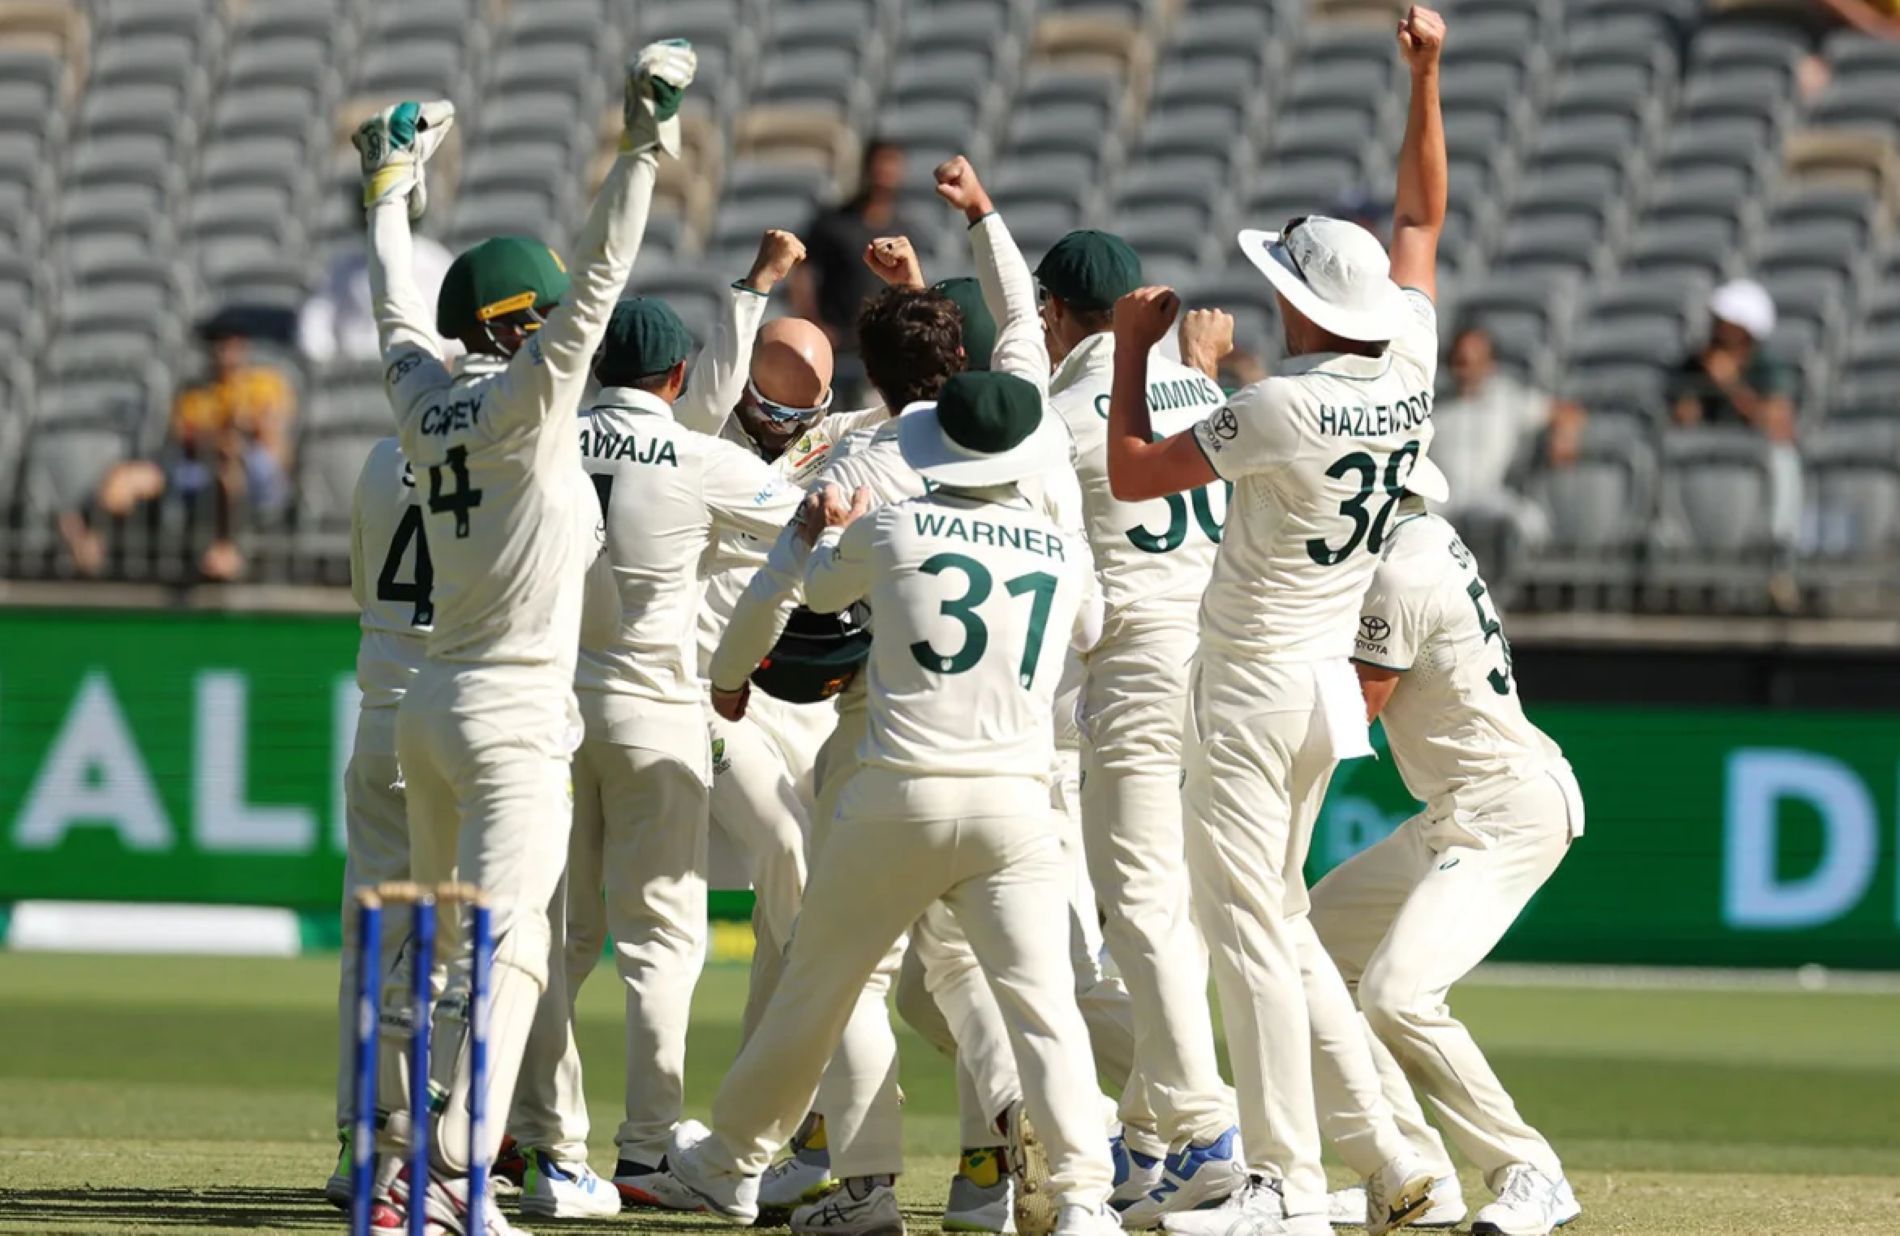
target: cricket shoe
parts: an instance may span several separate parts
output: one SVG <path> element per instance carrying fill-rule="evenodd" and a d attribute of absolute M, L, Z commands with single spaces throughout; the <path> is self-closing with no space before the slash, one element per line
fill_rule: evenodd
<path fill-rule="evenodd" d="M 675 1127 L 658 1172 L 667 1178 L 663 1187 L 668 1196 L 697 1198 L 697 1204 L 692 1209 L 711 1213 L 729 1222 L 743 1225 L 752 1223 L 758 1218 L 760 1177 L 718 1171 L 704 1162 L 704 1144 L 711 1136 L 711 1131 L 697 1120 L 685 1120 Z M 671 1209 L 689 1209 L 683 1205 Z M 620 1185 L 617 1171 L 616 1186 Z"/>
<path fill-rule="evenodd" d="M 1118 1216 L 1111 1208 L 1104 1206 L 1093 1208 L 1077 1205 L 1064 1205 L 1059 1208 L 1054 1236 L 1118 1236 L 1122 1231 Z"/>
<path fill-rule="evenodd" d="M 622 1202 L 616 1187 L 602 1178 L 586 1162 L 561 1162 L 544 1150 L 530 1150 L 520 1208 L 524 1214 L 553 1218 L 606 1218 L 619 1214 Z"/>
<path fill-rule="evenodd" d="M 1166 1157 L 1163 1162 L 1163 1179 L 1147 1196 L 1122 1210 L 1123 1227 L 1132 1231 L 1156 1227 L 1164 1215 L 1185 1213 L 1215 1206 L 1241 1191 L 1248 1181 L 1238 1157 L 1239 1129 L 1231 1126 L 1212 1142 L 1191 1142 L 1180 1151 Z"/>
<path fill-rule="evenodd" d="M 1282 1182 L 1249 1176 L 1242 1187 L 1223 1201 L 1209 1208 L 1164 1214 L 1160 1220 L 1161 1230 L 1181 1236 L 1331 1236 L 1331 1226 L 1325 1214 L 1290 1216 L 1286 1214 Z"/>
<path fill-rule="evenodd" d="M 823 1117 L 814 1113 L 808 1117 L 790 1143 L 791 1154 L 766 1170 L 760 1182 L 759 1205 L 762 1211 L 788 1212 L 792 1209 L 821 1198 L 837 1187 L 838 1181 L 831 1175 L 829 1154 L 824 1135 Z"/>
<path fill-rule="evenodd" d="M 894 1176 L 882 1175 L 847 1178 L 839 1187 L 818 1200 L 797 1208 L 791 1214 L 790 1229 L 794 1234 L 814 1233 L 826 1236 L 905 1236 L 905 1229 L 894 1187 Z"/>
<path fill-rule="evenodd" d="M 334 1168 L 324 1187 L 324 1198 L 332 1205 L 341 1210 L 348 1210 L 353 1199 L 351 1142 L 352 1136 L 351 1125 L 339 1125 L 337 1129 L 338 1155 Z"/>
<path fill-rule="evenodd" d="M 1028 1116 L 1023 1101 L 1017 1100 L 1009 1105 L 1000 1121 L 1008 1140 L 1007 1156 L 1013 1187 L 1013 1215 L 1015 1231 L 1021 1236 L 1050 1236 L 1059 1220 L 1046 1149 Z"/>
<path fill-rule="evenodd" d="M 1012 1184 L 1002 1152 L 994 1147 L 964 1150 L 958 1172 L 953 1176 L 941 1223 L 943 1232 L 1014 1233 Z"/>
<path fill-rule="evenodd" d="M 1110 1141 L 1110 1151 L 1114 1172 L 1113 1187 L 1109 1200 L 1109 1206 L 1119 1214 L 1144 1199 L 1163 1182 L 1162 1158 L 1150 1156 L 1129 1146 L 1123 1134 L 1118 1133 Z"/>
<path fill-rule="evenodd" d="M 519 1193 L 524 1186 L 528 1165 L 525 1148 L 511 1136 L 504 1135 L 502 1142 L 490 1171 L 490 1180 L 497 1193 L 504 1196 Z"/>
<path fill-rule="evenodd" d="M 1430 1206 L 1409 1225 L 1415 1229 L 1452 1229 L 1463 1223 L 1468 1213 L 1457 1177 L 1449 1175 L 1433 1179 Z M 1333 1227 L 1363 1227 L 1367 1218 L 1366 1189 L 1362 1186 L 1351 1186 L 1330 1193 L 1328 1197 L 1329 1221 Z"/>
<path fill-rule="evenodd" d="M 467 1194 L 468 1182 L 467 1177 L 443 1175 L 431 1170 L 423 1199 L 426 1219 L 425 1236 L 531 1236 L 528 1232 L 509 1223 L 497 1207 L 492 1189 L 484 1193 L 481 1216 L 472 1222 L 468 1212 Z M 391 1184 L 389 1208 L 406 1220 L 409 1207 L 413 1204 L 410 1196 L 408 1167 L 404 1164 Z"/>
<path fill-rule="evenodd" d="M 1553 1178 L 1528 1164 L 1518 1163 L 1504 1168 L 1488 1181 L 1497 1192 L 1496 1200 L 1480 1209 L 1473 1218 L 1472 1236 L 1544 1236 L 1579 1217 L 1581 1209 L 1567 1180 L 1561 1174 Z"/>
<path fill-rule="evenodd" d="M 1378 1236 L 1405 1227 L 1429 1209 L 1435 1176 L 1418 1155 L 1405 1152 L 1382 1165 L 1366 1182 L 1366 1201 L 1365 1223 L 1369 1236 Z"/>

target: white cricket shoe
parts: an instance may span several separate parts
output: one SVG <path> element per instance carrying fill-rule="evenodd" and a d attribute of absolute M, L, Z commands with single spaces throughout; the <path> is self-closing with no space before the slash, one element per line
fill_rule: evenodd
<path fill-rule="evenodd" d="M 1245 1189 L 1248 1179 L 1239 1157 L 1239 1131 L 1231 1126 L 1217 1138 L 1208 1142 L 1193 1142 L 1163 1160 L 1163 1179 L 1146 1197 L 1122 1210 L 1123 1227 L 1132 1230 L 1155 1228 L 1164 1215 L 1185 1213 L 1216 1206 Z"/>
<path fill-rule="evenodd" d="M 431 1171 L 424 1196 L 428 1236 L 531 1236 L 528 1232 L 509 1223 L 498 1207 L 492 1190 L 485 1191 L 482 1201 L 482 1215 L 472 1222 L 468 1213 L 467 1196 L 468 1181 L 465 1176 L 450 1177 Z M 406 1219 L 410 1204 L 408 1171 L 406 1165 L 392 1183 L 388 1210 Z"/>
<path fill-rule="evenodd" d="M 1386 1233 L 1407 1226 L 1430 1207 L 1434 1175 L 1419 1155 L 1405 1152 L 1384 1164 L 1366 1182 L 1366 1202 L 1365 1223 L 1369 1236 L 1382 1236 Z"/>
<path fill-rule="evenodd" d="M 750 1225 L 758 1216 L 759 1177 L 716 1171 L 702 1161 L 703 1145 L 711 1135 L 710 1130 L 696 1120 L 685 1120 L 675 1127 L 658 1175 L 667 1177 L 665 1187 L 671 1195 L 670 1186 L 675 1184 L 700 1201 L 700 1208 L 735 1224 Z"/>
<path fill-rule="evenodd" d="M 1057 1224 L 1057 1203 L 1052 1189 L 1051 1170 L 1045 1147 L 1029 1119 L 1022 1101 L 1017 1099 L 1005 1110 L 1003 1121 L 1008 1139 L 1008 1163 L 1012 1183 L 1014 1227 L 1019 1236 L 1050 1236 Z"/>
<path fill-rule="evenodd" d="M 1163 1160 L 1159 1157 L 1151 1157 L 1127 1145 L 1124 1135 L 1118 1133 L 1110 1141 L 1110 1153 L 1114 1171 L 1113 1188 L 1109 1198 L 1109 1206 L 1119 1214 L 1141 1201 L 1161 1185 L 1163 1178 Z"/>
<path fill-rule="evenodd" d="M 617 1215 L 621 1208 L 621 1198 L 615 1186 L 600 1176 L 585 1162 L 561 1162 L 544 1150 L 534 1149 L 528 1152 L 520 1208 L 524 1214 L 554 1218 L 605 1218 Z"/>
<path fill-rule="evenodd" d="M 1324 1213 L 1296 1216 L 1287 1216 L 1281 1182 L 1249 1177 L 1245 1185 L 1214 1208 L 1164 1214 L 1159 1222 L 1163 1231 L 1184 1236 L 1331 1236 L 1331 1226 Z"/>
<path fill-rule="evenodd" d="M 1410 1224 L 1416 1229 L 1451 1229 L 1463 1223 L 1468 1213 L 1457 1176 L 1449 1175 L 1436 1178 L 1432 1184 L 1430 1207 Z M 1328 1216 L 1331 1226 L 1357 1228 L 1364 1226 L 1367 1217 L 1366 1190 L 1361 1184 L 1332 1191 L 1328 1196 Z"/>
<path fill-rule="evenodd" d="M 1472 1228 L 1473 1236 L 1545 1236 L 1579 1216 L 1582 1210 L 1564 1176 L 1551 1177 L 1528 1164 L 1511 1164 L 1494 1175 L 1489 1182 L 1497 1193 L 1496 1200 L 1480 1209 L 1474 1218 Z"/>
<path fill-rule="evenodd" d="M 1013 1220 L 1013 1186 L 1002 1152 L 992 1148 L 965 1150 L 958 1172 L 952 1178 L 941 1222 L 942 1231 L 949 1232 L 1007 1234 L 1016 1232 Z M 982 1184 L 972 1173 L 996 1176 L 993 1184 Z"/>
<path fill-rule="evenodd" d="M 905 1236 L 905 1229 L 891 1176 L 849 1178 L 825 1197 L 794 1210 L 789 1221 L 793 1233 L 818 1233 L 824 1236 Z"/>
<path fill-rule="evenodd" d="M 766 1174 L 758 1178 L 758 1209 L 789 1209 L 819 1200 L 839 1184 L 830 1172 L 830 1152 L 805 1149 L 793 1141 L 791 1154 L 766 1168 Z"/>
<path fill-rule="evenodd" d="M 1059 1208 L 1054 1236 L 1118 1236 L 1122 1231 L 1118 1216 L 1108 1207 L 1091 1208 L 1077 1205 L 1064 1205 Z"/>

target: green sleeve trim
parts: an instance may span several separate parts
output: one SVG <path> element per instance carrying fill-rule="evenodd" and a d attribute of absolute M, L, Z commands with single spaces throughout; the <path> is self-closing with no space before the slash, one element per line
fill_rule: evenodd
<path fill-rule="evenodd" d="M 731 285 L 732 289 L 744 291 L 763 299 L 769 298 L 769 292 L 761 291 L 746 284 L 743 279 L 733 281 Z"/>
<path fill-rule="evenodd" d="M 996 217 L 999 212 L 993 210 L 986 213 L 974 221 L 968 224 L 967 230 L 972 230 L 991 217 Z"/>
<path fill-rule="evenodd" d="M 1387 665 L 1362 657 L 1355 655 L 1350 658 L 1354 663 L 1362 664 L 1389 672 L 1401 674 L 1408 672 L 1412 666 L 1400 667 Z"/>

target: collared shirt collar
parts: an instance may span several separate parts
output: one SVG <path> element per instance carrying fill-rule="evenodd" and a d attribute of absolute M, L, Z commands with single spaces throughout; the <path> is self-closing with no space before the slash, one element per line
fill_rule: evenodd
<path fill-rule="evenodd" d="M 1282 362 L 1278 376 L 1288 377 L 1312 374 L 1362 381 L 1377 379 L 1389 370 L 1391 358 L 1389 351 L 1376 357 L 1347 353 L 1313 353 L 1287 358 Z"/>
<path fill-rule="evenodd" d="M 1114 359 L 1114 338 L 1111 331 L 1103 331 L 1085 338 L 1056 366 L 1050 381 L 1050 392 L 1052 396 L 1078 383 L 1091 374 L 1112 368 Z"/>
<path fill-rule="evenodd" d="M 670 420 L 674 417 L 672 406 L 662 399 L 650 392 L 631 387 L 601 387 L 593 403 L 594 408 L 609 407 L 623 409 L 641 414 L 658 415 Z"/>

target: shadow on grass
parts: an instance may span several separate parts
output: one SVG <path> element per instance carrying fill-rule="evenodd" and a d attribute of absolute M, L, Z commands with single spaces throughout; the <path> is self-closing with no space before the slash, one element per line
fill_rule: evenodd
<path fill-rule="evenodd" d="M 145 1227 L 337 1229 L 342 1216 L 315 1191 L 305 1188 L 235 1187 L 185 1188 L 78 1188 L 0 1189 L 0 1227 L 10 1227 L 24 1220 L 43 1225 L 49 1230 L 103 1231 L 118 1223 Z"/>

